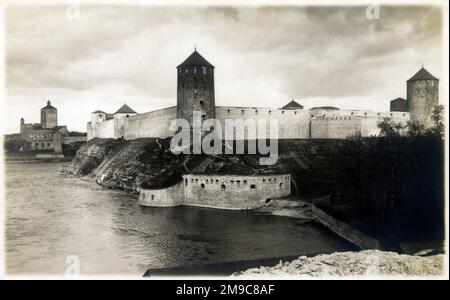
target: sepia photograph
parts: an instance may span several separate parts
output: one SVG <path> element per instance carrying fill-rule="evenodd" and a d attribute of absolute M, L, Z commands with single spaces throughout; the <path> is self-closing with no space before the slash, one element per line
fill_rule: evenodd
<path fill-rule="evenodd" d="M 335 279 L 448 279 L 448 2 L 442 1 L 176 1 L 4 1 L 1 5 L 2 92 L 1 113 L 3 148 L 1 161 L 2 279 L 177 279 L 172 295 L 254 294 L 269 295 L 281 288 L 269 280 Z M 259 280 L 250 285 L 225 285 L 218 290 L 205 280 Z M 195 288 L 181 279 L 199 279 Z"/>

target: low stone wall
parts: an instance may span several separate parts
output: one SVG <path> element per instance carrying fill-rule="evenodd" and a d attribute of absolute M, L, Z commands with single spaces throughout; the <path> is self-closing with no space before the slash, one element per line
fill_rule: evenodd
<path fill-rule="evenodd" d="M 184 196 L 183 186 L 181 182 L 170 187 L 161 189 L 141 189 L 140 192 L 138 203 L 143 206 L 164 207 L 170 207 L 182 205 L 183 200 Z"/>
<path fill-rule="evenodd" d="M 263 207 L 269 200 L 285 197 L 290 195 L 291 191 L 289 174 L 277 175 L 244 176 L 236 175 L 184 175 L 181 182 L 173 186 L 162 189 L 140 189 L 139 204 L 145 206 L 175 206 L 182 205 L 223 209 L 238 210 L 248 210 Z"/>
<path fill-rule="evenodd" d="M 363 249 L 376 249 L 381 250 L 382 248 L 378 240 L 375 239 L 353 228 L 346 223 L 335 218 L 316 205 L 312 204 L 312 217 L 326 227 L 345 239 L 351 242 L 359 247 Z"/>

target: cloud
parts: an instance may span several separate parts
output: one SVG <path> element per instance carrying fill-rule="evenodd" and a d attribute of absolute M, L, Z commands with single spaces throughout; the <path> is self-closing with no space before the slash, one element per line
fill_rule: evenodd
<path fill-rule="evenodd" d="M 382 6 L 380 20 L 366 20 L 364 7 L 188 7 L 120 6 L 81 6 L 79 19 L 66 18 L 66 6 L 8 6 L 6 10 L 6 106 L 8 113 L 7 131 L 17 131 L 16 121 L 23 115 L 36 121 L 39 111 L 24 113 L 27 108 L 34 107 L 38 110 L 49 97 L 59 105 L 60 120 L 72 129 L 84 130 L 90 111 L 98 109 L 114 111 L 125 101 L 139 113 L 176 104 L 176 76 L 175 67 L 191 53 L 196 43 L 200 53 L 216 66 L 216 101 L 218 105 L 282 106 L 292 98 L 312 104 L 327 102 L 328 105 L 345 104 L 350 107 L 372 109 L 387 108 L 388 100 L 400 96 L 405 97 L 405 81 L 416 72 L 422 63 L 437 77 L 441 76 L 442 14 L 440 7 L 426 6 Z M 67 119 L 62 117 L 68 108 L 75 108 Z"/>

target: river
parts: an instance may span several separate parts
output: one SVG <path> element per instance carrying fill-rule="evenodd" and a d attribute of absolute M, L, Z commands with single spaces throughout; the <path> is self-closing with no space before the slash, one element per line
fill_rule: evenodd
<path fill-rule="evenodd" d="M 270 257 L 350 250 L 350 245 L 318 224 L 311 222 L 306 224 L 298 220 L 286 217 L 257 214 L 252 212 L 230 211 L 183 207 L 171 208 L 143 208 L 137 204 L 137 196 L 121 191 L 104 189 L 96 184 L 76 178 L 62 178 L 58 176 L 62 163 L 45 163 L 5 162 L 6 239 L 5 243 L 6 269 L 7 274 L 35 275 L 40 274 L 63 275 L 75 257 L 79 262 L 80 274 L 141 275 L 149 268 L 153 268 Z"/>

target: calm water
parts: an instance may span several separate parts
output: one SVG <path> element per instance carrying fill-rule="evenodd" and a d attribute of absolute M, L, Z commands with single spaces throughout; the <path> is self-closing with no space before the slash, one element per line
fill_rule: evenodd
<path fill-rule="evenodd" d="M 118 191 L 106 190 L 93 183 L 74 178 L 59 178 L 58 174 L 62 164 L 56 163 L 18 163 L 6 162 L 6 266 L 8 274 L 64 274 L 66 267 L 65 259 L 69 255 L 79 256 L 81 274 L 104 274 L 141 275 L 149 268 L 205 263 L 301 254 L 316 252 L 327 252 L 350 249 L 348 244 L 315 223 L 304 224 L 288 217 L 260 215 L 254 213 L 190 208 L 143 208 L 137 205 L 137 196 Z"/>

